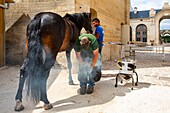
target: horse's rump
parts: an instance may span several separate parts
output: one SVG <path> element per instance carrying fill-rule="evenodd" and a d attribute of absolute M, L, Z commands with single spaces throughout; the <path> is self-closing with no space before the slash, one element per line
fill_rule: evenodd
<path fill-rule="evenodd" d="M 26 84 L 28 89 L 27 90 L 27 95 L 31 95 L 32 98 L 35 103 L 39 102 L 41 94 L 40 91 L 42 78 L 47 78 L 42 75 L 44 75 L 44 71 L 48 70 L 53 66 L 57 52 L 58 52 L 62 44 L 64 39 L 65 29 L 65 23 L 62 17 L 57 14 L 53 13 L 39 13 L 32 19 L 27 28 L 28 45 L 27 62 L 27 68 L 23 71 L 26 71 L 27 76 L 28 75 Z"/>

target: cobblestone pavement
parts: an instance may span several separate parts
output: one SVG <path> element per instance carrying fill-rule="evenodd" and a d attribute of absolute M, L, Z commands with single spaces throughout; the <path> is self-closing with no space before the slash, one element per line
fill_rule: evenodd
<path fill-rule="evenodd" d="M 73 72 L 73 77 L 75 85 L 68 85 L 68 81 L 67 77 L 68 73 L 66 69 L 62 67 L 54 66 L 51 71 L 50 76 L 48 80 L 48 95 L 49 99 L 53 106 L 53 109 L 45 111 L 41 106 L 44 105 L 40 102 L 37 106 L 32 105 L 31 102 L 27 101 L 25 95 L 23 102 L 25 109 L 20 113 L 146 113 L 169 113 L 170 109 L 169 104 L 170 106 L 170 63 L 168 60 L 164 62 L 159 59 L 154 59 L 153 56 L 146 59 L 140 57 L 136 57 L 137 61 L 137 67 L 136 71 L 139 76 L 139 82 L 138 86 L 134 86 L 134 90 L 131 90 L 131 81 L 123 85 L 119 83 L 117 88 L 114 87 L 115 81 L 115 76 L 118 72 L 118 68 L 114 61 L 107 61 L 103 63 L 103 71 L 102 69 L 103 75 L 101 81 L 97 82 L 95 88 L 95 92 L 90 95 L 79 95 L 79 83 L 77 79 L 77 73 Z M 18 84 L 19 66 L 13 66 L 7 67 L 7 66 L 0 69 L 0 78 L 1 76 L 0 83 L 0 113 L 14 113 L 13 109 L 15 104 L 14 98 L 15 96 Z"/>

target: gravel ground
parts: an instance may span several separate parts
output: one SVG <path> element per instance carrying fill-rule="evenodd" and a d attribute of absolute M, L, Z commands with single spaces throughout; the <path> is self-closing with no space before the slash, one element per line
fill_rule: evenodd
<path fill-rule="evenodd" d="M 67 77 L 68 73 L 66 69 L 62 67 L 54 66 L 50 72 L 50 76 L 48 80 L 48 95 L 49 99 L 53 106 L 53 109 L 45 111 L 41 106 L 44 105 L 40 102 L 37 106 L 32 105 L 24 96 L 23 103 L 26 109 L 20 113 L 83 113 L 170 113 L 170 96 L 169 98 L 170 92 L 170 63 L 168 60 L 164 62 L 159 59 L 147 59 L 143 60 L 143 57 L 136 57 L 137 61 L 137 67 L 136 71 L 139 76 L 139 82 L 138 86 L 134 86 L 134 90 L 131 90 L 131 80 L 126 83 L 122 84 L 119 83 L 117 88 L 114 87 L 115 81 L 115 76 L 118 72 L 118 68 L 116 65 L 115 61 L 107 61 L 103 62 L 103 69 L 102 71 L 103 75 L 102 79 L 98 82 L 96 84 L 94 93 L 90 95 L 79 95 L 79 83 L 77 79 L 77 73 L 73 72 L 73 77 L 75 85 L 68 85 L 68 81 Z M 0 90 L 1 88 L 0 95 L 0 113 L 14 113 L 15 100 L 14 99 L 16 92 L 18 84 L 19 70 L 19 66 L 6 66 L 0 69 Z"/>

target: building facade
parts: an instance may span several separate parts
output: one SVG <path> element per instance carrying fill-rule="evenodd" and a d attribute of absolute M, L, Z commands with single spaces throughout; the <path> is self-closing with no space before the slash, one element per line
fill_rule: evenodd
<path fill-rule="evenodd" d="M 130 12 L 130 41 L 144 43 L 148 45 L 155 44 L 153 45 L 158 45 L 162 43 L 160 28 L 160 22 L 164 19 L 170 19 L 170 6 L 168 2 L 165 2 L 162 8 L 163 9 L 155 9 L 151 8 L 150 10 L 141 11 L 137 11 L 137 7 L 135 7 L 133 11 Z"/>
<path fill-rule="evenodd" d="M 129 37 L 129 26 L 130 22 L 129 18 L 130 12 L 129 13 L 130 7 L 130 0 L 111 0 L 113 1 L 107 0 L 15 0 L 15 3 L 10 5 L 10 8 L 7 10 L 5 10 L 5 22 L 6 46 L 5 50 L 6 54 L 6 64 L 22 64 L 23 60 L 25 56 L 25 43 L 26 31 L 26 27 L 30 20 L 30 19 L 34 17 L 34 15 L 40 12 L 53 12 L 57 13 L 62 16 L 63 16 L 67 13 L 76 13 L 87 12 L 92 13 L 92 19 L 96 17 L 100 19 L 101 23 L 101 25 L 104 29 L 105 34 L 104 35 L 104 41 L 105 45 L 103 49 L 103 61 L 105 60 L 109 60 L 115 56 L 119 56 L 120 54 L 120 48 L 113 45 L 108 44 L 108 42 L 120 42 L 124 43 L 128 41 Z"/>
<path fill-rule="evenodd" d="M 5 15 L 4 12 L 5 14 L 5 9 L 8 9 L 9 8 L 9 4 L 15 2 L 12 0 L 0 0 L 0 67 L 4 66 L 5 64 Z M 6 4 L 8 5 L 5 5 Z"/>

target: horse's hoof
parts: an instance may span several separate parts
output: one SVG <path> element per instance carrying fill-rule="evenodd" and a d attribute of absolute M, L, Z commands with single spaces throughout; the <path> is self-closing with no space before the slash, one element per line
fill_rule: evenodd
<path fill-rule="evenodd" d="M 49 109 L 53 108 L 52 104 L 44 104 L 44 106 L 43 106 L 45 110 L 49 110 Z"/>
<path fill-rule="evenodd" d="M 69 81 L 69 85 L 74 85 L 74 82 L 73 81 Z"/>
<path fill-rule="evenodd" d="M 16 111 L 22 111 L 24 108 L 24 106 L 23 106 L 21 101 L 19 100 L 17 100 L 16 103 L 16 105 L 14 109 Z"/>
<path fill-rule="evenodd" d="M 137 84 L 139 83 L 135 83 L 135 86 L 139 85 Z"/>

